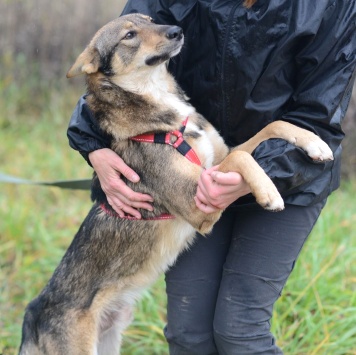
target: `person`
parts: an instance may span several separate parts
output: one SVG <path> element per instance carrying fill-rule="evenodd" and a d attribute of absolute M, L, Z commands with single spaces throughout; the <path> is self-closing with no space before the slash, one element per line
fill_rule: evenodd
<path fill-rule="evenodd" d="M 270 122 L 277 120 L 284 120 L 318 134 L 332 149 L 335 161 L 317 164 L 312 162 L 302 150 L 280 139 L 269 140 L 259 145 L 253 156 L 275 183 L 285 201 L 285 210 L 277 213 L 268 212 L 258 206 L 241 176 L 236 173 L 218 173 L 216 167 L 205 170 L 201 175 L 196 196 L 196 204 L 202 211 L 209 213 L 217 209 L 226 209 L 209 237 L 198 236 L 194 245 L 181 255 L 166 275 L 166 289 L 168 301 L 165 333 L 171 355 L 192 354 L 282 354 L 270 330 L 273 305 L 279 297 L 301 250 L 318 218 L 329 194 L 339 187 L 340 174 L 341 142 L 344 136 L 341 125 L 352 91 L 356 61 L 356 1 L 257 0 L 251 8 L 245 7 L 241 1 L 223 0 L 129 0 L 122 13 L 140 12 L 151 16 L 156 23 L 178 25 L 184 30 L 185 45 L 181 53 L 170 61 L 169 68 L 194 105 L 221 133 L 228 145 L 233 147 L 247 140 Z M 152 209 L 150 196 L 130 190 L 119 177 L 123 176 L 136 183 L 140 178 L 122 159 L 109 149 L 111 139 L 102 135 L 82 96 L 73 114 L 68 129 L 69 144 L 81 153 L 97 173 L 109 203 L 121 217 L 127 214 L 140 218 L 139 209 Z"/>

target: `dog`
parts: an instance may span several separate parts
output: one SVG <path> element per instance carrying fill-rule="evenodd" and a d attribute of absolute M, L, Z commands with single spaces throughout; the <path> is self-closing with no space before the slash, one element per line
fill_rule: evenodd
<path fill-rule="evenodd" d="M 103 132 L 113 137 L 111 147 L 142 179 L 137 183 L 125 182 L 136 191 L 149 194 L 154 198 L 153 211 L 141 210 L 142 220 L 136 220 L 130 217 L 120 218 L 108 203 L 97 176 L 93 174 L 92 191 L 93 205 L 52 277 L 41 293 L 25 309 L 20 355 L 40 355 L 119 354 L 123 329 L 132 321 L 133 307 L 140 294 L 174 263 L 179 253 L 191 245 L 197 232 L 207 236 L 222 212 L 206 214 L 198 209 L 194 201 L 198 181 L 203 169 L 219 164 L 219 170 L 223 172 L 235 171 L 240 173 L 248 184 L 258 203 L 267 210 L 278 211 L 284 208 L 283 200 L 273 183 L 250 154 L 262 141 L 272 138 L 281 138 L 302 148 L 315 162 L 334 159 L 331 150 L 320 138 L 308 131 L 282 121 L 273 122 L 244 144 L 230 150 L 216 129 L 189 104 L 185 95 L 167 69 L 167 61 L 180 52 L 185 38 L 180 27 L 154 24 L 150 17 L 139 14 L 130 14 L 114 20 L 99 30 L 86 48 L 79 56 L 67 74 L 69 78 L 86 73 L 87 102 Z"/>

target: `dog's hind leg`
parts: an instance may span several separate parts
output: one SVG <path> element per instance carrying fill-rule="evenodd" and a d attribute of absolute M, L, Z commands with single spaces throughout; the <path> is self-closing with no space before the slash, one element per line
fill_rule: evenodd
<path fill-rule="evenodd" d="M 98 355 L 116 355 L 120 354 L 120 350 L 122 341 L 122 333 L 127 327 L 131 323 L 133 316 L 132 305 L 126 305 L 119 308 L 121 309 L 113 313 L 115 319 L 112 323 L 110 327 L 103 331 L 101 333 L 99 337 L 98 351 Z"/>
<path fill-rule="evenodd" d="M 114 325 L 113 327 L 109 329 L 104 333 L 102 335 L 99 342 L 98 349 L 98 355 L 119 355 L 122 341 L 122 336 L 119 327 Z"/>
<path fill-rule="evenodd" d="M 81 309 L 77 310 L 66 307 L 57 308 L 53 307 L 49 310 L 42 306 L 48 300 L 43 296 L 31 302 L 27 308 L 23 325 L 23 337 L 19 355 L 97 355 L 97 328 L 95 320 L 90 311 Z"/>
<path fill-rule="evenodd" d="M 97 355 L 98 353 L 97 349 L 98 343 L 98 326 L 94 314 L 89 310 L 83 310 L 77 311 L 67 312 L 65 318 L 68 319 L 66 323 L 71 332 L 66 332 L 66 342 L 67 350 L 62 354 L 79 355 Z"/>

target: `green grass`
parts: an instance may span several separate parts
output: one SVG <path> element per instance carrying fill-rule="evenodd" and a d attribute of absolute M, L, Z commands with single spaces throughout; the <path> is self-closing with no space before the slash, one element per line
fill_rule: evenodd
<path fill-rule="evenodd" d="M 341 189 L 332 195 L 303 251 L 292 275 L 274 311 L 273 331 L 286 354 L 356 354 L 356 266 L 354 261 L 356 253 L 355 237 L 356 209 L 354 198 L 356 191 L 356 180 L 343 184 Z M 50 276 L 91 205 L 88 192 L 22 185 L 0 184 L 0 354 L 5 355 L 15 354 L 19 344 L 24 307 L 42 288 Z M 85 178 L 91 176 L 91 170 L 78 154 L 68 147 L 66 129 L 70 115 L 81 91 L 68 86 L 61 90 L 53 87 L 44 92 L 39 92 L 28 87 L 20 89 L 9 81 L 1 80 L 0 85 L 0 143 L 0 172 L 35 180 Z M 134 323 L 126 332 L 123 354 L 137 355 L 152 354 L 156 355 L 167 354 L 167 347 L 162 330 L 165 323 L 165 301 L 164 282 L 162 277 L 137 306 Z"/>
<path fill-rule="evenodd" d="M 282 296 L 276 305 L 274 313 L 273 330 L 276 335 L 280 345 L 284 348 L 287 354 L 356 354 L 356 272 L 355 258 L 356 252 L 356 231 L 354 227 L 356 220 L 356 209 L 354 199 L 356 191 L 356 182 L 343 183 L 343 187 L 331 196 L 300 256 L 299 260 Z"/>

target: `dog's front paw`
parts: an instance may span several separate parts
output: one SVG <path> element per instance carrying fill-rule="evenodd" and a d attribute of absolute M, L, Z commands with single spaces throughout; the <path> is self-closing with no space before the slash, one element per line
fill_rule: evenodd
<path fill-rule="evenodd" d="M 200 226 L 199 225 L 198 231 L 200 234 L 204 236 L 210 233 L 213 227 L 213 223 L 211 221 L 207 220 L 204 220 Z"/>
<path fill-rule="evenodd" d="M 271 211 L 275 212 L 280 211 L 284 209 L 284 202 L 281 196 L 276 188 L 272 188 L 274 189 L 269 189 L 264 191 L 260 191 L 255 195 L 257 203 L 265 209 Z"/>
<path fill-rule="evenodd" d="M 222 211 L 218 211 L 220 212 L 217 212 L 209 214 L 203 214 L 204 216 L 204 218 L 202 219 L 200 224 L 197 229 L 200 234 L 205 235 L 209 234 L 213 228 L 214 224 L 218 221 L 221 215 Z"/>
<path fill-rule="evenodd" d="M 311 140 L 306 144 L 305 149 L 310 158 L 317 162 L 330 161 L 334 159 L 333 154 L 329 146 L 322 140 L 317 136 L 315 136 L 315 139 Z"/>

